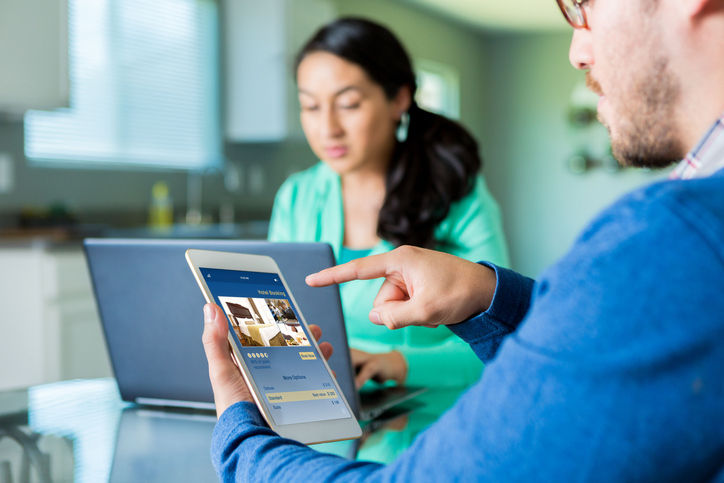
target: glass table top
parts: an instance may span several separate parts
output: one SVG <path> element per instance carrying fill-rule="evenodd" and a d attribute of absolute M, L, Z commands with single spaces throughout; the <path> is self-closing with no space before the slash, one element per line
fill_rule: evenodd
<path fill-rule="evenodd" d="M 26 389 L 0 392 L 0 483 L 12 483 L 29 481 L 92 482 L 217 481 L 209 456 L 210 441 L 216 418 L 214 413 L 196 410 L 158 409 L 122 402 L 113 378 L 67 381 L 30 387 Z M 361 440 L 314 445 L 317 450 L 369 461 L 388 462 L 394 459 L 411 444 L 417 434 L 435 420 L 454 403 L 462 390 L 458 388 L 430 390 L 411 401 L 390 411 L 377 420 L 363 426 L 364 434 Z"/>

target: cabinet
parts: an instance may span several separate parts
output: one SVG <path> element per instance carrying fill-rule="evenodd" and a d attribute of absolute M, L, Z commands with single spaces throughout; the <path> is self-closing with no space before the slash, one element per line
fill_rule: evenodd
<path fill-rule="evenodd" d="M 112 372 L 93 295 L 90 278 L 82 248 L 78 245 L 58 246 L 37 240 L 31 243 L 0 247 L 0 357 L 0 390 L 67 379 L 110 376 Z"/>
<path fill-rule="evenodd" d="M 70 95 L 68 61 L 68 11 L 67 0 L 0 0 L 0 64 L 2 71 L 0 78 L 0 112 L 5 112 L 22 114 L 26 109 L 52 109 L 69 105 Z"/>
<path fill-rule="evenodd" d="M 297 100 L 293 71 L 294 57 L 301 46 L 319 27 L 334 18 L 335 10 L 330 0 L 224 0 L 222 4 L 223 32 L 224 43 L 225 133 L 227 140 L 234 142 L 272 142 L 303 137 L 299 126 Z"/>

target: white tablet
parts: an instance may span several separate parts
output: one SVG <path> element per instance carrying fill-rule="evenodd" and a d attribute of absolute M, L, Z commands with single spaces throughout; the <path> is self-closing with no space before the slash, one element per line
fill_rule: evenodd
<path fill-rule="evenodd" d="M 306 323 L 276 263 L 271 257 L 225 252 L 190 249 L 186 251 L 186 258 L 207 301 L 219 305 L 225 313 L 228 320 L 230 345 L 238 366 L 261 413 L 271 428 L 280 435 L 306 444 L 357 438 L 361 436 L 361 429 L 308 328 Z"/>

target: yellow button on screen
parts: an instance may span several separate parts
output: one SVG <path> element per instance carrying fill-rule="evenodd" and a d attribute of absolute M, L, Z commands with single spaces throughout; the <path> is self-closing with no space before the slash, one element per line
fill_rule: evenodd
<path fill-rule="evenodd" d="M 325 389 L 323 390 L 314 390 L 266 393 L 266 397 L 270 403 L 277 403 L 292 402 L 312 400 L 332 399 L 336 399 L 337 397 L 336 391 L 329 389 Z"/>
<path fill-rule="evenodd" d="M 317 358 L 313 352 L 299 352 L 299 354 L 302 360 L 313 360 Z"/>

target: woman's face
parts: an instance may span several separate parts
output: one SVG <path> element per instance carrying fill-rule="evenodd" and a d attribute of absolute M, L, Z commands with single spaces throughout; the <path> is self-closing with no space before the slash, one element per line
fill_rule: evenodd
<path fill-rule="evenodd" d="M 388 100 L 381 86 L 371 80 L 362 68 L 333 54 L 322 52 L 314 52 L 305 56 L 298 67 L 297 80 L 301 113 L 301 123 L 308 142 L 316 155 L 340 175 L 363 171 L 385 171 L 395 146 L 395 131 L 402 114 L 409 106 L 409 96 L 403 88 L 395 99 Z"/>

